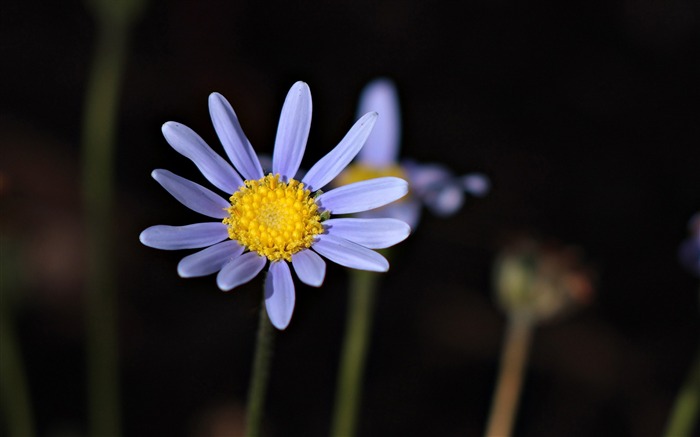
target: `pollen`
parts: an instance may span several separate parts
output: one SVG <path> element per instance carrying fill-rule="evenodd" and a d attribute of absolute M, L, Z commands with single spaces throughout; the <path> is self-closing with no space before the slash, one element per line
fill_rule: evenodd
<path fill-rule="evenodd" d="M 323 231 L 321 215 L 315 200 L 310 191 L 304 188 L 304 184 L 291 178 L 288 182 L 281 182 L 278 174 L 270 174 L 258 180 L 246 180 L 244 185 L 230 197 L 231 206 L 227 210 L 230 216 L 223 219 L 223 223 L 227 225 L 229 237 L 248 249 L 268 258 L 270 261 L 291 260 L 292 255 L 311 246 L 315 236 Z"/>
<path fill-rule="evenodd" d="M 335 182 L 336 186 L 341 186 L 375 178 L 392 176 L 407 179 L 405 172 L 400 166 L 395 164 L 383 167 L 376 167 L 357 163 L 348 166 L 337 178 Z"/>

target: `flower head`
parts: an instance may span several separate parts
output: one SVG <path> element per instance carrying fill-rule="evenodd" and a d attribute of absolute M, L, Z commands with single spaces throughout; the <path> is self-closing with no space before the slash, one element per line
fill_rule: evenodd
<path fill-rule="evenodd" d="M 385 79 L 376 79 L 368 84 L 361 93 L 358 113 L 378 111 L 379 118 L 364 147 L 360 152 L 355 162 L 342 173 L 337 182 L 341 184 L 383 176 L 394 176 L 403 178 L 408 180 L 411 192 L 408 196 L 381 209 L 360 214 L 367 217 L 381 215 L 393 217 L 405 221 L 414 229 L 419 220 L 422 205 L 427 206 L 435 215 L 448 216 L 455 213 L 463 204 L 465 192 L 475 196 L 483 196 L 488 192 L 490 183 L 485 175 L 474 173 L 459 177 L 454 175 L 445 167 L 439 164 L 420 164 L 410 160 L 398 161 L 401 138 L 401 122 L 399 101 L 396 89 L 392 81 Z"/>
<path fill-rule="evenodd" d="M 217 284 L 221 290 L 228 291 L 253 279 L 269 263 L 269 272 L 265 281 L 266 308 L 272 324 L 279 329 L 286 328 L 291 318 L 295 302 L 295 290 L 288 262 L 303 283 L 320 287 L 325 276 L 325 262 L 319 254 L 343 266 L 370 271 L 387 271 L 389 266 L 386 258 L 372 250 L 389 247 L 405 239 L 411 230 L 406 223 L 390 218 L 365 219 L 353 218 L 330 218 L 332 214 L 351 214 L 383 206 L 404 196 L 408 190 L 407 182 L 396 177 L 384 177 L 350 184 L 324 192 L 319 190 L 338 175 L 361 149 L 377 118 L 377 113 L 368 113 L 361 117 L 336 147 L 312 167 L 301 180 L 295 180 L 306 147 L 312 112 L 311 96 L 307 84 L 298 81 L 290 90 L 283 106 L 274 147 L 271 173 L 265 173 L 232 108 L 226 99 L 216 92 L 209 96 L 209 108 L 215 130 L 233 167 L 214 151 L 192 130 L 176 122 L 165 123 L 162 130 L 167 141 L 175 150 L 193 161 L 207 180 L 227 194 L 228 200 L 207 188 L 162 169 L 154 170 L 151 176 L 187 208 L 220 221 L 178 226 L 154 225 L 141 233 L 140 241 L 147 246 L 167 250 L 205 248 L 183 258 L 177 267 L 181 277 L 203 276 L 218 272 Z"/>

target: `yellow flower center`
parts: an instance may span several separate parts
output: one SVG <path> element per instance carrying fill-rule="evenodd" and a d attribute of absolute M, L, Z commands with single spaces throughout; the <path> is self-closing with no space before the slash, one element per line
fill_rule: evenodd
<path fill-rule="evenodd" d="M 351 164 L 336 178 L 335 183 L 336 186 L 342 186 L 348 184 L 380 177 L 387 177 L 391 176 L 401 178 L 405 180 L 407 179 L 405 172 L 400 166 L 396 164 L 384 167 L 375 167 L 364 164 Z"/>
<path fill-rule="evenodd" d="M 231 206 L 227 209 L 229 216 L 222 221 L 228 226 L 229 237 L 248 249 L 266 257 L 271 261 L 285 260 L 290 262 L 293 254 L 310 247 L 313 242 L 314 236 L 322 232 L 321 217 L 316 203 L 309 190 L 304 188 L 304 184 L 292 179 L 287 183 L 279 181 L 279 175 L 270 174 L 258 180 L 246 180 L 245 185 L 230 196 Z"/>

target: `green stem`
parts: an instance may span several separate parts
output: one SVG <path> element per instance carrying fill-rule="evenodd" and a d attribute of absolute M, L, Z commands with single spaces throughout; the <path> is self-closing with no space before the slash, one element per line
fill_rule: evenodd
<path fill-rule="evenodd" d="M 261 306 L 257 336 L 247 403 L 247 415 L 246 420 L 247 424 L 246 437 L 258 437 L 261 433 L 261 428 L 270 369 L 275 332 L 268 318 L 265 306 L 264 296 Z"/>
<path fill-rule="evenodd" d="M 522 384 L 524 372 L 527 362 L 534 326 L 532 318 L 527 315 L 510 315 L 501 354 L 499 374 L 496 387 L 486 432 L 486 437 L 503 437 L 511 435 L 516 415 Z"/>
<path fill-rule="evenodd" d="M 13 322 L 7 302 L 7 296 L 0 296 L 0 344 L 0 404 L 4 413 L 4 420 L 7 426 L 8 436 L 32 437 L 34 434 L 31 404 L 20 349 L 18 344 Z"/>
<path fill-rule="evenodd" d="M 667 437 L 682 437 L 692 435 L 694 426 L 698 416 L 698 411 L 700 408 L 700 350 L 697 355 L 688 375 L 675 401 L 667 427 L 664 435 Z"/>
<path fill-rule="evenodd" d="M 117 0 L 113 2 L 97 1 L 89 2 L 96 17 L 98 34 L 86 91 L 82 132 L 83 174 L 82 181 L 87 240 L 86 305 L 86 329 L 90 434 L 97 436 L 117 436 L 121 434 L 118 365 L 118 352 L 115 275 L 113 267 L 115 263 L 113 233 L 114 225 L 114 156 L 119 93 L 125 64 L 129 26 L 137 10 L 134 4 Z"/>
<path fill-rule="evenodd" d="M 380 274 L 352 269 L 351 274 L 345 337 L 341 354 L 340 365 L 336 389 L 335 406 L 332 422 L 331 435 L 339 437 L 350 437 L 356 434 L 358 412 L 362 391 L 362 386 L 367 352 L 377 285 Z"/>

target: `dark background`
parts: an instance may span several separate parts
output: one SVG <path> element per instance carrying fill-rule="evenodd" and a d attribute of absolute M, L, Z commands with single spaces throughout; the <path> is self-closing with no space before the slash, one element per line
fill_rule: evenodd
<path fill-rule="evenodd" d="M 260 296 L 261 278 L 226 295 L 217 289 L 213 277 L 183 280 L 176 275 L 176 262 L 188 252 L 155 251 L 138 243 L 138 232 L 153 224 L 186 224 L 199 220 L 150 179 L 150 170 L 163 167 L 204 184 L 195 167 L 169 147 L 160 134 L 161 123 L 173 119 L 192 127 L 217 150 L 221 150 L 208 118 L 207 95 L 216 90 L 229 98 L 257 152 L 271 154 L 279 113 L 287 90 L 298 79 L 310 84 L 315 112 L 304 165 L 308 167 L 335 145 L 354 122 L 356 101 L 363 84 L 379 75 L 395 79 L 403 102 L 403 156 L 449 164 L 456 173 L 483 172 L 492 179 L 492 191 L 485 199 L 470 199 L 459 213 L 445 220 L 426 214 L 414 235 L 397 249 L 377 302 L 359 435 L 481 435 L 486 423 L 505 320 L 491 299 L 490 269 L 502 241 L 513 233 L 525 233 L 579 247 L 599 275 L 593 304 L 567 318 L 540 327 L 536 334 L 515 432 L 520 436 L 659 435 L 698 343 L 698 281 L 677 264 L 677 246 L 688 236 L 687 221 L 700 207 L 700 7 L 695 0 L 559 2 L 469 1 L 195 2 L 151 1 L 133 32 L 121 96 L 118 132 L 116 237 L 124 430 L 127 435 L 206 436 L 215 422 L 235 434 L 245 400 Z M 3 56 L 0 107 L 3 254 L 16 262 L 22 297 L 15 314 L 40 435 L 85 435 L 86 429 L 83 301 L 84 243 L 80 195 L 80 133 L 82 106 L 96 28 L 82 2 L 31 2 L 4 4 L 0 37 Z M 290 327 L 277 336 L 265 423 L 271 436 L 314 436 L 328 433 L 346 299 L 346 271 L 330 264 L 326 283 L 319 290 L 297 283 L 297 305 Z"/>

